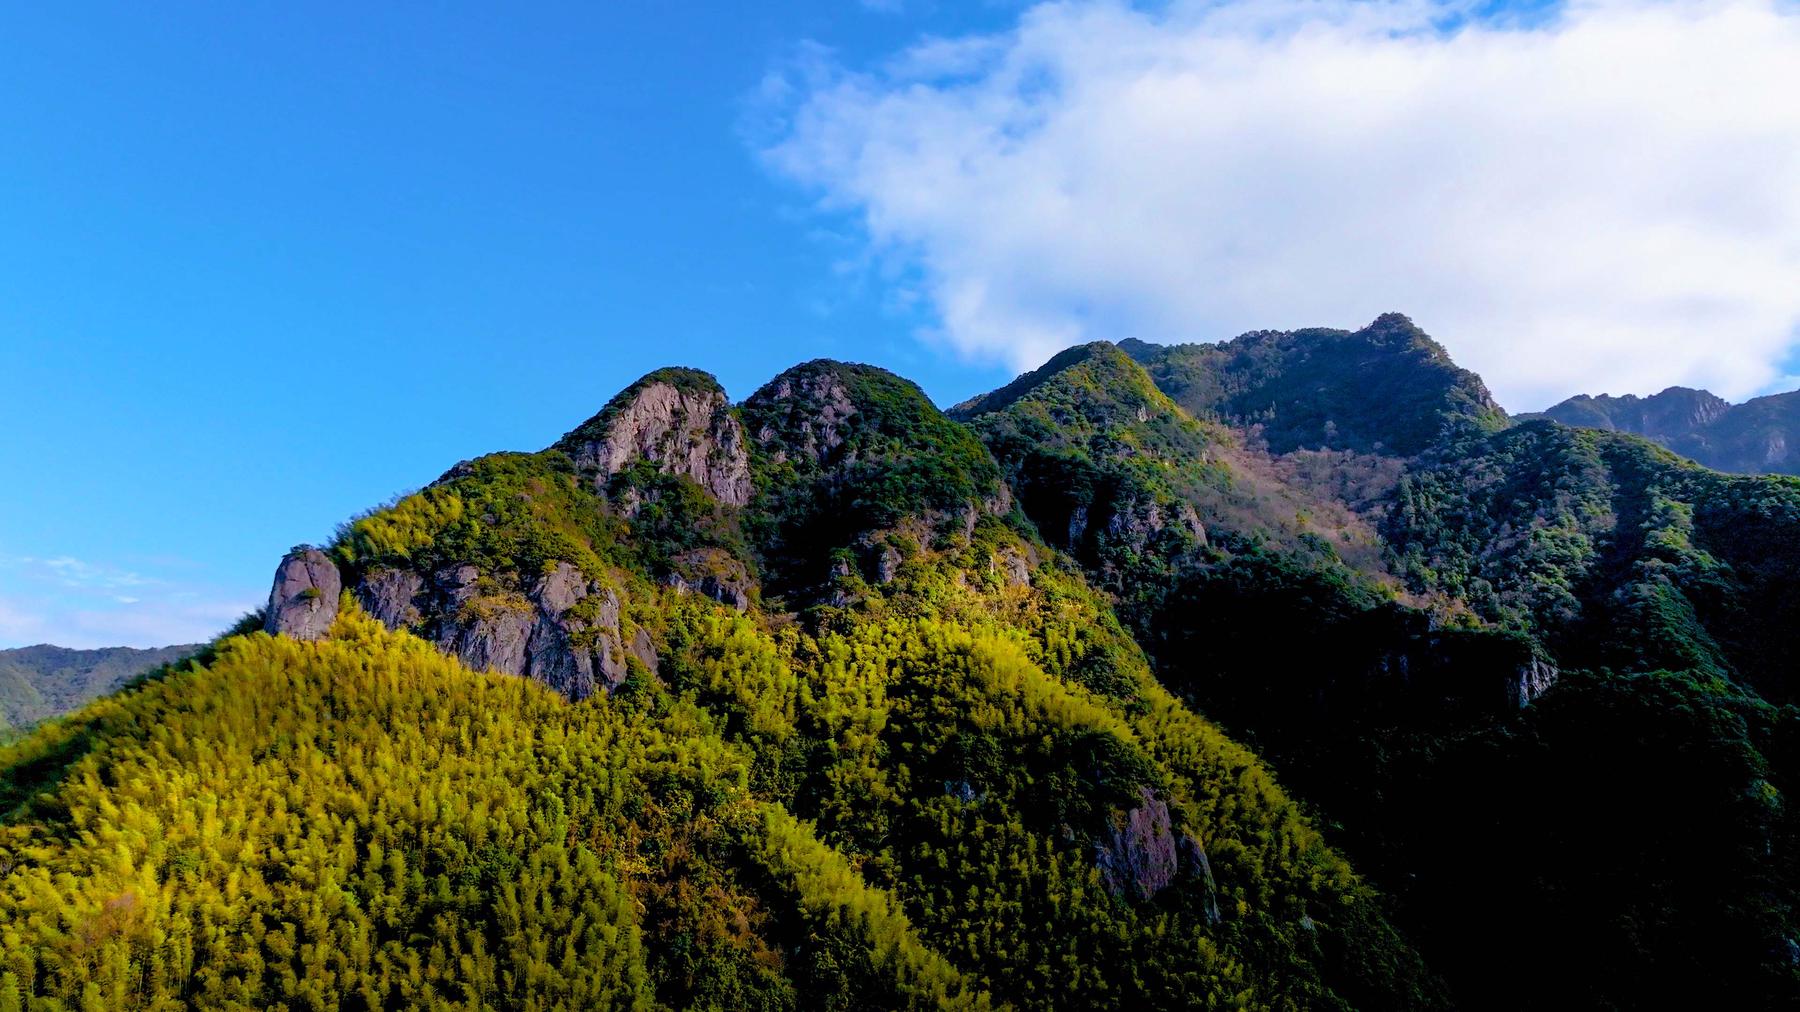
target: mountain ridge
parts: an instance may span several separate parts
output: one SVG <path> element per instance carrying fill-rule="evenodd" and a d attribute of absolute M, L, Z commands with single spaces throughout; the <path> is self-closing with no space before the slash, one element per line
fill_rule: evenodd
<path fill-rule="evenodd" d="M 1800 474 L 1800 411 L 1800 391 L 1763 395 L 1735 405 L 1707 391 L 1675 386 L 1649 396 L 1578 395 L 1522 419 L 1547 418 L 1566 424 L 1627 432 L 1643 436 L 1714 469 L 1738 473 Z"/>
<path fill-rule="evenodd" d="M 199 649 L 199 645 L 177 645 L 150 649 L 123 647 L 88 649 L 67 648 L 45 643 L 0 650 L 0 735 L 64 713 L 97 696 L 114 690 L 131 678 L 166 663 L 173 662 Z"/>
<path fill-rule="evenodd" d="M 129 1005 L 194 993 L 211 1001 L 487 1005 L 557 1000 L 652 1008 L 985 1007 L 1563 1008 L 1685 1001 L 1767 1006 L 1800 984 L 1797 874 L 1800 717 L 1791 672 L 1800 620 L 1800 480 L 1717 475 L 1630 435 L 1505 418 L 1479 381 L 1402 316 L 1355 331 L 1258 332 L 1220 346 L 1084 345 L 946 413 L 893 372 L 826 359 L 795 365 L 734 404 L 710 375 L 688 368 L 649 372 L 545 450 L 483 455 L 280 561 L 267 610 L 200 654 L 0 750 L 0 858 L 0 993 Z M 248 857 L 196 815 L 209 796 L 262 799 L 242 816 Z M 204 909 L 230 929 L 182 945 Z M 237 873 L 261 884 L 245 900 L 223 901 Z M 1536 975 L 1503 957 L 1530 937 Z"/>

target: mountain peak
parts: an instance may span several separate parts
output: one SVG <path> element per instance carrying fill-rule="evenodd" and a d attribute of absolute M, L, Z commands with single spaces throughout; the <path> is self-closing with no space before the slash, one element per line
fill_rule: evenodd
<path fill-rule="evenodd" d="M 828 359 L 815 359 L 784 370 L 746 399 L 743 409 L 757 444 L 785 458 L 798 455 L 818 460 L 834 452 L 850 438 L 852 425 L 906 425 L 906 419 L 936 415 L 937 409 L 916 385 L 880 367 Z"/>
<path fill-rule="evenodd" d="M 1037 369 L 1023 374 L 1004 386 L 988 393 L 971 398 L 951 408 L 948 415 L 967 422 L 981 415 L 1003 410 L 1067 372 L 1081 367 L 1106 372 L 1113 378 L 1126 380 L 1124 389 L 1095 387 L 1095 391 L 1109 398 L 1128 392 L 1142 396 L 1155 394 L 1154 384 L 1124 348 L 1124 344 L 1143 344 L 1130 339 L 1118 345 L 1102 341 L 1073 346 L 1058 353 Z"/>
<path fill-rule="evenodd" d="M 1386 313 L 1359 331 L 1317 328 L 1292 331 L 1253 331 L 1223 343 L 1159 346 L 1133 340 L 1122 347 L 1147 368 L 1160 388 L 1193 415 L 1256 428 L 1276 453 L 1305 448 L 1350 450 L 1398 456 L 1415 456 L 1451 431 L 1468 427 L 1489 431 L 1505 424 L 1505 416 L 1477 375 L 1455 365 L 1444 348 L 1401 313 Z"/>
<path fill-rule="evenodd" d="M 1800 391 L 1764 396 L 1736 405 L 1704 389 L 1672 385 L 1653 395 L 1577 395 L 1530 417 L 1547 418 L 1567 425 L 1638 434 L 1714 469 L 1744 473 L 1800 473 Z"/>
<path fill-rule="evenodd" d="M 745 506 L 751 494 L 747 446 L 742 428 L 732 411 L 723 389 L 711 373 L 679 367 L 658 370 L 643 376 L 609 401 L 603 410 L 558 441 L 554 448 L 568 453 L 578 469 L 601 486 L 637 459 L 649 462 L 664 474 L 687 476 L 720 501 L 735 506 Z"/>
<path fill-rule="evenodd" d="M 1424 333 L 1406 314 L 1391 311 L 1380 314 L 1366 329 L 1373 332 L 1393 333 L 1398 332 L 1405 332 L 1423 337 Z"/>

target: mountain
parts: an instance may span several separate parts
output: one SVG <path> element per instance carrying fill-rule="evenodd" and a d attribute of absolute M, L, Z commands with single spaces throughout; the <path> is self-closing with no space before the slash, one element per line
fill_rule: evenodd
<path fill-rule="evenodd" d="M 1193 418 L 1175 399 L 1237 380 L 1139 369 L 1171 357 L 1150 345 L 1074 348 L 1008 386 L 955 408 L 987 441 L 1035 527 L 1107 590 L 1166 685 L 1248 742 L 1335 827 L 1351 858 L 1396 898 L 1399 920 L 1468 1005 L 1497 1008 L 1646 1007 L 1682 994 L 1704 1004 L 1727 985 L 1746 1008 L 1794 991 L 1794 873 L 1770 854 L 1793 854 L 1795 819 L 1780 800 L 1795 776 L 1795 630 L 1800 629 L 1800 482 L 1707 472 L 1637 438 L 1539 422 L 1502 426 L 1486 411 L 1459 412 L 1473 386 L 1422 380 L 1409 416 L 1432 424 L 1435 437 L 1402 457 L 1377 405 L 1328 413 L 1337 431 L 1384 432 L 1357 451 L 1265 437 L 1269 419 L 1291 433 L 1339 394 L 1287 405 L 1230 427 Z M 1583 982 L 1580 998 L 1548 991 L 1495 955 L 1520 938 L 1533 938 L 1533 965 L 1551 977 Z M 1303 370 L 1348 339 L 1341 330 L 1278 336 Z M 1292 376 L 1270 365 L 1260 377 L 1266 389 L 1300 389 Z M 1407 354 L 1388 367 L 1411 376 L 1429 356 Z M 1235 369 L 1230 359 L 1209 351 L 1196 368 Z M 1286 453 L 1258 455 L 1257 445 L 1290 446 Z"/>
<path fill-rule="evenodd" d="M 180 659 L 200 649 L 194 645 L 144 649 L 122 647 L 80 650 L 44 644 L 0 651 L 0 734 L 9 728 L 23 728 L 44 719 L 65 713 L 96 697 L 115 690 L 132 677 Z"/>
<path fill-rule="evenodd" d="M 326 546 L 298 546 L 279 562 L 267 610 L 201 651 L 0 751 L 0 1007 L 340 1007 L 1557 1009 L 1787 1006 L 1800 991 L 1800 683 L 1800 479 L 1718 474 L 1633 435 L 1505 418 L 1480 383 L 1407 319 L 1392 313 L 1364 329 L 1256 333 L 1219 345 L 1086 344 L 945 413 L 901 376 L 822 360 L 795 366 L 735 404 L 708 374 L 684 367 L 647 374 L 546 449 L 459 462 L 424 490 L 348 520 Z"/>
<path fill-rule="evenodd" d="M 326 547 L 297 546 L 280 564 L 262 625 L 235 630 L 191 664 L 99 701 L 1 753 L 6 859 L 0 885 L 0 993 L 99 1007 L 194 1005 L 767 1008 L 1445 1007 L 1444 986 L 1388 921 L 1380 895 L 1352 870 L 1256 758 L 1161 687 L 1104 594 L 1036 535 L 976 432 L 939 412 L 911 382 L 867 366 L 815 361 L 785 372 L 735 406 L 704 373 L 666 369 L 633 385 L 548 450 L 464 461 L 423 491 L 351 520 Z"/>
<path fill-rule="evenodd" d="M 1716 470 L 1739 473 L 1800 474 L 1800 391 L 1759 397 L 1735 406 L 1706 391 L 1673 386 L 1653 396 L 1576 396 L 1528 418 L 1548 418 L 1569 425 L 1639 434 Z"/>
<path fill-rule="evenodd" d="M 1409 456 L 1424 450 L 1449 430 L 1467 427 L 1487 431 L 1504 425 L 1506 417 L 1477 375 L 1456 366 L 1442 347 L 1401 314 L 1389 312 L 1357 332 L 1325 329 L 1251 332 L 1221 344 L 1153 345 L 1134 340 L 1121 341 L 1118 347 L 1145 366 L 1159 387 L 1186 411 L 1198 418 L 1214 418 L 1251 429 L 1278 454 L 1302 448 L 1381 452 Z"/>

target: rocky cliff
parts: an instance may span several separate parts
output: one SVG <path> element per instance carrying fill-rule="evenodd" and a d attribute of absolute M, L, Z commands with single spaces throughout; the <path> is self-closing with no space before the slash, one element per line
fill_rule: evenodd
<path fill-rule="evenodd" d="M 299 548 L 279 565 L 267 615 L 267 630 L 307 640 L 322 637 L 335 617 L 340 588 L 389 628 L 411 630 L 474 668 L 532 677 L 576 700 L 618 688 L 634 669 L 654 675 L 659 664 L 652 636 L 631 617 L 666 587 L 704 594 L 743 610 L 756 594 L 756 581 L 743 553 L 730 545 L 730 527 L 753 494 L 747 441 L 737 414 L 710 375 L 670 368 L 648 375 L 611 400 L 601 412 L 538 455 L 496 455 L 459 464 L 423 492 L 350 523 L 330 551 Z M 637 565 L 661 578 L 646 583 Z"/>
<path fill-rule="evenodd" d="M 688 477 L 718 501 L 740 507 L 749 502 L 752 489 L 744 431 L 723 390 L 711 376 L 689 369 L 665 369 L 648 375 L 617 396 L 596 416 L 564 437 L 555 447 L 567 452 L 582 473 L 592 476 L 597 488 L 604 492 L 608 480 L 634 462 L 645 461 L 664 474 Z"/>
<path fill-rule="evenodd" d="M 991 458 L 968 431 L 943 416 L 914 385 L 879 369 L 820 360 L 782 373 L 737 409 L 710 376 L 687 369 L 660 369 L 629 386 L 596 415 L 539 454 L 497 454 L 459 464 L 423 491 L 350 523 L 330 550 L 299 548 L 279 565 L 266 620 L 269 631 L 308 640 L 322 637 L 334 619 L 340 588 L 387 627 L 414 631 L 473 667 L 532 677 L 576 699 L 618 688 L 635 668 L 651 675 L 659 668 L 656 638 L 633 618 L 669 591 L 704 595 L 743 612 L 760 599 L 767 571 L 790 606 L 847 606 L 896 579 L 905 560 L 950 538 L 967 543 L 980 523 L 1006 515 L 1012 501 Z M 1027 549 L 995 557 L 1016 582 Z M 753 552 L 740 529 L 748 523 L 762 535 Z"/>

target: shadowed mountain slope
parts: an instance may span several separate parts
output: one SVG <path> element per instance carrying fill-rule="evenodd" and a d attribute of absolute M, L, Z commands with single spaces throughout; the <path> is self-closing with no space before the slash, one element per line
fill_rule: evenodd
<path fill-rule="evenodd" d="M 1640 439 L 1539 422 L 1507 427 L 1475 381 L 1393 316 L 1362 332 L 1304 331 L 1179 350 L 1125 343 L 1148 373 L 1105 343 L 1069 350 L 1016 382 L 954 409 L 984 435 L 1043 537 L 1079 558 L 1150 653 L 1162 681 L 1249 741 L 1339 828 L 1354 858 L 1399 898 L 1402 918 L 1471 1006 L 1565 1008 L 1569 995 L 1542 991 L 1492 958 L 1512 937 L 1540 937 L 1539 964 L 1588 984 L 1578 1003 L 1633 1007 L 1682 995 L 1704 1003 L 1722 966 L 1751 1006 L 1793 988 L 1794 877 L 1763 862 L 1761 846 L 1792 854 L 1795 820 L 1780 801 L 1794 775 L 1792 682 L 1800 584 L 1800 485 L 1785 479 L 1732 477 L 1692 466 Z M 1665 859 L 1670 848 L 1698 848 L 1707 867 L 1733 868 L 1725 885 Z M 1256 413 L 1231 407 L 1223 392 L 1254 388 L 1264 404 Z M 1663 823 L 1659 790 L 1683 813 Z M 1212 406 L 1203 422 L 1172 401 Z M 1615 777 L 1607 805 L 1587 794 Z"/>

